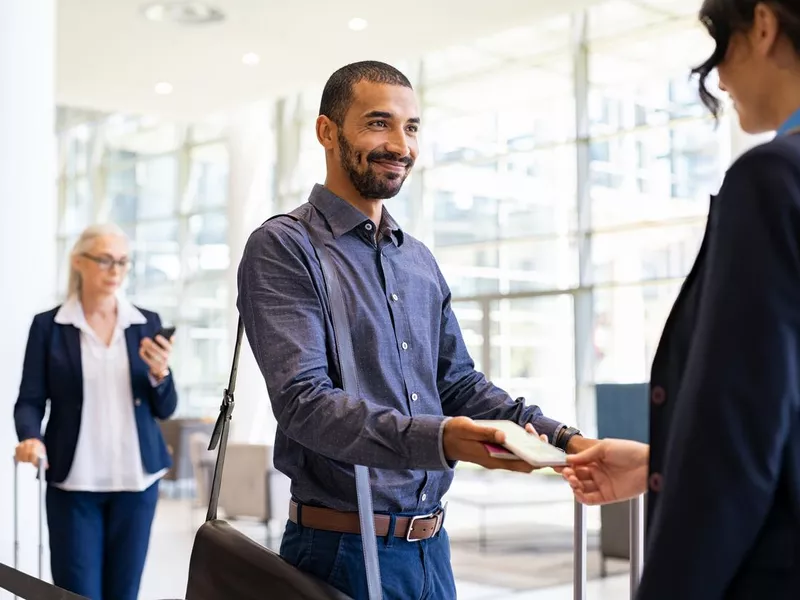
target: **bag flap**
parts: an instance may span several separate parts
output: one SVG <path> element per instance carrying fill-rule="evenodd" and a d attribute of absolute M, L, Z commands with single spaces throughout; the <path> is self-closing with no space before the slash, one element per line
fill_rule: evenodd
<path fill-rule="evenodd" d="M 222 520 L 210 520 L 201 526 L 195 537 L 190 564 L 186 600 L 352 600 L 351 598 L 312 576 L 299 570 L 272 551 L 255 542 Z"/>

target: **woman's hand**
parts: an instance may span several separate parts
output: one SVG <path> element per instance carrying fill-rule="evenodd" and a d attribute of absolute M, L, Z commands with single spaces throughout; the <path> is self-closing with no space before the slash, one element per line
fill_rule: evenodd
<path fill-rule="evenodd" d="M 15 453 L 15 460 L 19 463 L 30 463 L 38 467 L 40 458 L 46 458 L 46 453 L 44 445 L 40 439 L 32 438 L 21 442 L 16 446 Z M 45 469 L 48 466 L 45 459 Z"/>
<path fill-rule="evenodd" d="M 174 340 L 174 335 L 169 341 L 160 335 L 156 335 L 155 341 L 146 337 L 142 339 L 140 346 L 139 354 L 142 359 L 148 366 L 152 377 L 159 383 L 167 375 L 169 360 L 172 350 L 172 344 Z"/>
<path fill-rule="evenodd" d="M 614 439 L 606 439 L 600 441 L 585 451 L 567 457 L 569 466 L 562 469 L 561 474 L 573 489 L 576 499 L 584 504 L 593 505 L 612 503 L 634 498 L 647 490 L 649 446 L 638 442 Z"/>

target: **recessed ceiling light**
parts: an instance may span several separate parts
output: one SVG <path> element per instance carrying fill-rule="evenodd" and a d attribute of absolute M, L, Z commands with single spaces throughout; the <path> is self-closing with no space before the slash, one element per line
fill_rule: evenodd
<path fill-rule="evenodd" d="M 154 90 L 156 94 L 161 95 L 168 95 L 172 93 L 173 89 L 172 83 L 164 82 L 160 82 L 155 85 Z"/>
<path fill-rule="evenodd" d="M 218 9 L 200 1 L 168 1 L 148 4 L 141 9 L 143 16 L 150 21 L 158 22 L 171 21 L 177 23 L 190 25 L 216 23 L 225 19 L 224 14 Z"/>
<path fill-rule="evenodd" d="M 368 23 L 365 19 L 356 17 L 351 19 L 348 24 L 349 28 L 354 31 L 361 31 L 365 29 L 368 25 Z"/>
<path fill-rule="evenodd" d="M 146 6 L 141 10 L 145 18 L 151 21 L 158 22 L 164 21 L 166 16 L 166 9 L 164 5 L 160 4 L 155 4 Z"/>
<path fill-rule="evenodd" d="M 247 52 L 242 57 L 242 61 L 244 65 L 251 66 L 255 66 L 259 64 L 261 60 L 259 55 L 253 52 Z"/>

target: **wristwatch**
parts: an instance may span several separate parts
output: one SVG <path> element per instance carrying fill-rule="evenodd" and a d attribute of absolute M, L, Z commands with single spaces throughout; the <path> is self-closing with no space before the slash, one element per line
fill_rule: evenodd
<path fill-rule="evenodd" d="M 582 432 L 576 428 L 563 425 L 555 432 L 553 445 L 566 452 L 566 451 L 569 442 L 575 435 L 582 436 Z"/>

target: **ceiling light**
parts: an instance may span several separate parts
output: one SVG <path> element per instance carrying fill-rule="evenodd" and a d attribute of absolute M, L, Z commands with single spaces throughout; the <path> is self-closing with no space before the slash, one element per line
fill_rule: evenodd
<path fill-rule="evenodd" d="M 251 66 L 255 66 L 259 64 L 261 60 L 259 55 L 252 52 L 247 52 L 242 57 L 242 61 L 244 65 Z"/>
<path fill-rule="evenodd" d="M 166 14 L 166 8 L 161 4 L 153 4 L 143 8 L 142 12 L 146 19 L 156 22 L 160 22 L 165 20 Z"/>
<path fill-rule="evenodd" d="M 368 23 L 365 19 L 356 17 L 351 19 L 348 24 L 349 28 L 354 31 L 362 31 L 367 27 Z"/>
<path fill-rule="evenodd" d="M 218 9 L 200 1 L 169 1 L 147 4 L 141 10 L 143 16 L 150 21 L 159 22 L 169 21 L 181 24 L 191 25 L 215 23 L 224 20 L 224 14 Z"/>
<path fill-rule="evenodd" d="M 161 95 L 168 95 L 172 93 L 174 87 L 170 83 L 166 82 L 160 82 L 155 85 L 154 90 L 156 94 Z"/>

